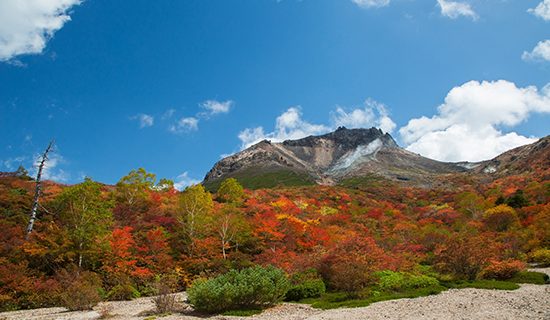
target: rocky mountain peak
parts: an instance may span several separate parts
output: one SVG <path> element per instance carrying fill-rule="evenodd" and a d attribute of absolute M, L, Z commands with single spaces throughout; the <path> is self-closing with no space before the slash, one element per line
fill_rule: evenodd
<path fill-rule="evenodd" d="M 381 129 L 373 127 L 369 129 L 348 129 L 342 126 L 338 128 L 333 132 L 318 136 L 311 136 L 296 140 L 287 140 L 282 143 L 284 146 L 293 147 L 314 147 L 325 141 L 329 141 L 333 143 L 341 149 L 348 151 L 356 148 L 362 145 L 367 145 L 376 140 L 376 139 L 380 139 L 383 145 L 390 147 L 397 147 L 396 143 L 389 133 L 384 133 Z"/>
<path fill-rule="evenodd" d="M 417 186 L 431 186 L 438 181 L 445 184 L 449 175 L 472 172 L 474 174 L 489 174 L 494 177 L 510 174 L 536 172 L 542 175 L 549 175 L 550 157 L 550 137 L 543 138 L 536 143 L 511 150 L 492 160 L 476 163 L 447 163 L 429 159 L 400 148 L 390 135 L 377 128 L 353 129 L 339 127 L 335 132 L 293 140 L 287 140 L 281 143 L 264 140 L 242 151 L 221 160 L 209 171 L 203 182 L 210 190 L 216 190 L 218 185 L 226 178 L 231 177 L 237 178 L 246 187 L 254 188 L 282 185 L 290 186 L 316 183 L 321 184 L 339 184 L 352 179 L 373 176 Z"/>

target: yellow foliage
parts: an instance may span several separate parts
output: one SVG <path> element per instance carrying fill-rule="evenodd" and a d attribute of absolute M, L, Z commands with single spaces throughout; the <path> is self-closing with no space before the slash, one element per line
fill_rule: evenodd
<path fill-rule="evenodd" d="M 320 214 L 324 216 L 333 215 L 338 213 L 338 210 L 334 208 L 326 206 L 324 206 L 320 208 Z"/>

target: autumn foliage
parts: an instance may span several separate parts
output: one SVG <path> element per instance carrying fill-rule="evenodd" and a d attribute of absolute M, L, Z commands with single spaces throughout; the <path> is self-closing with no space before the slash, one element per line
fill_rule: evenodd
<path fill-rule="evenodd" d="M 524 260 L 548 265 L 550 242 L 550 184 L 535 176 L 513 176 L 488 183 L 466 182 L 458 189 L 430 189 L 407 187 L 383 180 L 374 184 L 346 187 L 315 186 L 256 190 L 243 190 L 234 179 L 224 183 L 219 193 L 212 195 L 201 186 L 192 186 L 180 192 L 166 179 L 157 182 L 154 175 L 142 169 L 133 171 L 114 186 L 101 185 L 88 179 L 79 185 L 67 186 L 46 182 L 35 230 L 27 242 L 24 231 L 32 201 L 33 181 L 16 177 L 0 178 L 0 310 L 31 308 L 63 304 L 62 291 L 87 298 L 70 309 L 88 308 L 101 299 L 124 299 L 156 293 L 155 283 L 166 276 L 174 280 L 170 291 L 185 290 L 195 279 L 215 276 L 233 270 L 240 270 L 257 265 L 272 265 L 285 271 L 291 277 L 315 269 L 329 289 L 355 295 L 379 280 L 378 272 L 390 270 L 396 274 L 415 274 L 421 265 L 429 265 L 441 274 L 460 279 L 488 278 L 505 279 L 524 268 Z"/>

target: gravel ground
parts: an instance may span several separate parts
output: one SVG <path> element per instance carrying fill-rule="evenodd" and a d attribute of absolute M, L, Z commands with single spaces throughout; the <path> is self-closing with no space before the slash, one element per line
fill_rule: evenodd
<path fill-rule="evenodd" d="M 244 318 L 224 316 L 208 317 L 212 320 L 232 319 L 259 319 L 292 320 L 305 319 L 309 320 L 350 319 L 460 319 L 495 319 L 502 320 L 539 319 L 550 320 L 550 285 L 536 285 L 524 284 L 517 290 L 512 291 L 469 289 L 454 289 L 446 291 L 437 295 L 412 299 L 402 299 L 375 303 L 367 307 L 334 309 L 325 311 L 314 309 L 306 305 L 285 303 L 266 311 L 259 315 Z M 49 308 L 0 313 L 0 320 L 74 320 L 84 320 L 99 319 L 103 310 L 109 310 L 110 315 L 109 319 L 117 320 L 122 319 L 145 319 L 154 306 L 150 298 L 141 298 L 131 301 L 102 303 L 92 311 L 84 312 L 68 312 L 63 308 Z M 157 319 L 169 320 L 204 319 L 193 314 L 191 308 L 182 303 L 186 298 L 185 293 L 179 293 L 178 299 L 183 307 L 180 313 Z M 535 270 L 550 274 L 550 268 Z"/>

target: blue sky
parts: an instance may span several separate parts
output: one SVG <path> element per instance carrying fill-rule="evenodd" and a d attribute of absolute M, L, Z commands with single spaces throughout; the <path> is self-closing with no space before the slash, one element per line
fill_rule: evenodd
<path fill-rule="evenodd" d="M 183 184 L 201 180 L 221 155 L 233 153 L 265 137 L 276 141 L 330 131 L 341 124 L 350 127 L 378 126 L 391 133 L 402 147 L 442 161 L 483 160 L 516 146 L 529 143 L 550 132 L 550 0 L 255 0 L 116 1 L 96 0 L 43 0 L 41 6 L 30 0 L 3 0 L 0 5 L 0 171 L 9 171 L 21 164 L 32 168 L 33 159 L 53 137 L 57 148 L 48 170 L 48 178 L 72 184 L 87 176 L 110 184 L 138 166 Z"/>

